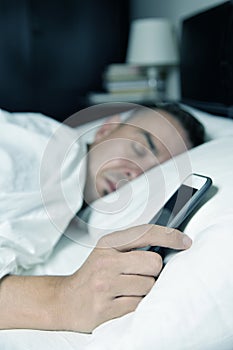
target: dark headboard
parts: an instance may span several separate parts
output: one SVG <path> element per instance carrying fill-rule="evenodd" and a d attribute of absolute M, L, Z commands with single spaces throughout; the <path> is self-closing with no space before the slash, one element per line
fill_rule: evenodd
<path fill-rule="evenodd" d="M 86 106 L 86 96 L 90 91 L 101 90 L 102 86 L 102 73 L 106 65 L 117 62 L 124 62 L 127 48 L 129 21 L 129 0 L 44 0 L 0 0 L 0 108 L 12 111 L 30 111 L 41 112 L 57 119 L 62 120 Z"/>
<path fill-rule="evenodd" d="M 227 2 L 185 19 L 182 24 L 181 53 L 181 88 L 182 102 L 210 113 L 233 117 L 233 1 L 227 1 Z"/>

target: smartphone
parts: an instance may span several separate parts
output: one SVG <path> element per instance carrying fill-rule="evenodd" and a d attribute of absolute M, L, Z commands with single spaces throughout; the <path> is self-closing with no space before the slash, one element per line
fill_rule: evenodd
<path fill-rule="evenodd" d="M 150 224 L 154 224 L 158 225 L 167 226 L 173 228 L 178 228 L 182 223 L 191 213 L 195 208 L 211 186 L 213 181 L 209 177 L 194 173 L 188 176 L 183 182 L 180 186 L 165 204 L 161 210 L 151 219 Z M 162 253 L 162 247 L 147 247 L 146 251 L 147 249 L 155 252 Z"/>

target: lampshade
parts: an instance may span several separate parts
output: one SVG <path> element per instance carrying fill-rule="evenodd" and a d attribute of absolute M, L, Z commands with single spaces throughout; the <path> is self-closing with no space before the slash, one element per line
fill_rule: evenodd
<path fill-rule="evenodd" d="M 178 64 L 178 48 L 173 26 L 169 20 L 164 18 L 146 18 L 142 19 L 138 19 L 133 21 L 131 25 L 127 52 L 127 56 L 126 60 L 128 64 L 142 65 L 165 66 L 174 65 Z"/>

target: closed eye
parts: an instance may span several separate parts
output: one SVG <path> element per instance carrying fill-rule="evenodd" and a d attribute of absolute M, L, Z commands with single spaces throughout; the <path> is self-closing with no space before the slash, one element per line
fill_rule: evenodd
<path fill-rule="evenodd" d="M 152 139 L 151 134 L 148 132 L 143 130 L 142 133 L 145 138 L 150 149 L 153 154 L 154 152 L 155 156 L 158 152 L 157 148 L 154 143 Z"/>

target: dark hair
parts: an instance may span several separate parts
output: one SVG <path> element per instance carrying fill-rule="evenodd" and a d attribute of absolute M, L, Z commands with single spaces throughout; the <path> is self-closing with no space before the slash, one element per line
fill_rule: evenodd
<path fill-rule="evenodd" d="M 194 147 L 199 145 L 205 142 L 205 131 L 204 127 L 200 121 L 196 119 L 193 115 L 186 110 L 180 107 L 180 105 L 176 103 L 165 103 L 160 105 L 160 104 L 156 105 L 156 109 L 157 108 L 172 115 L 175 119 L 179 121 L 182 126 L 186 131 L 189 139 L 193 146 Z"/>

